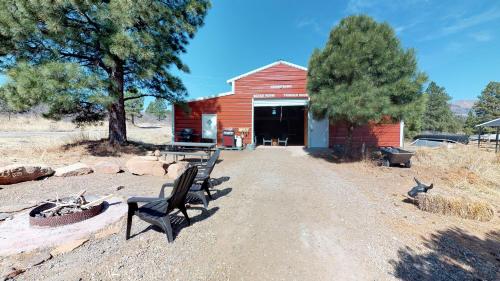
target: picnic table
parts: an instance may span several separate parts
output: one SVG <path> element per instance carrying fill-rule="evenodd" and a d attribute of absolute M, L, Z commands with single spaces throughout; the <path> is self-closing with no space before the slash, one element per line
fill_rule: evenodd
<path fill-rule="evenodd" d="M 189 142 L 173 142 L 166 145 L 167 147 L 167 151 L 164 151 L 163 154 L 166 158 L 167 155 L 173 155 L 175 161 L 177 161 L 179 156 L 183 156 L 184 158 L 187 156 L 195 156 L 200 157 L 202 163 L 206 156 L 208 160 L 209 156 L 210 157 L 212 152 L 216 145 L 216 143 L 211 143 Z M 201 153 L 196 151 L 201 150 Z"/>
<path fill-rule="evenodd" d="M 205 158 L 205 156 L 208 160 L 209 156 L 210 155 L 205 152 L 199 152 L 179 151 L 164 151 L 162 154 L 163 156 L 172 155 L 174 159 L 175 162 L 178 162 L 178 158 L 179 156 L 183 156 L 184 158 L 187 156 L 191 156 L 200 157 L 200 162 L 203 163 L 203 161 Z"/>
<path fill-rule="evenodd" d="M 215 148 L 216 144 L 217 143 L 211 143 L 191 142 L 171 142 L 173 143 L 169 143 L 166 145 L 169 149 L 170 150 L 174 151 L 185 150 L 192 150 L 197 149 L 207 151 L 211 151 Z"/>

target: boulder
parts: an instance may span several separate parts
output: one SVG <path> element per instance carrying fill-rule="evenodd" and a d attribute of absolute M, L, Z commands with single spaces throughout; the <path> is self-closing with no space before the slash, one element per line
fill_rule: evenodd
<path fill-rule="evenodd" d="M 71 241 L 67 243 L 61 245 L 52 250 L 50 253 L 53 256 L 55 256 L 70 252 L 79 247 L 85 243 L 90 239 L 82 239 Z"/>
<path fill-rule="evenodd" d="M 155 150 L 154 152 L 154 156 L 159 157 L 161 156 L 161 151 L 159 150 Z"/>
<path fill-rule="evenodd" d="M 54 174 L 54 170 L 47 166 L 41 165 L 31 165 L 15 164 L 7 166 L 3 167 L 0 167 L 0 185 L 11 184 L 27 181 L 35 180 L 43 177 L 50 176 Z"/>
<path fill-rule="evenodd" d="M 94 172 L 98 173 L 107 174 L 115 174 L 121 172 L 121 169 L 119 165 L 115 163 L 102 161 L 102 162 L 97 163 L 93 168 L 94 168 Z"/>
<path fill-rule="evenodd" d="M 170 165 L 169 167 L 168 165 L 168 174 L 167 172 L 168 177 L 172 179 L 176 179 L 178 177 L 189 167 L 189 164 L 190 163 L 181 161 Z"/>
<path fill-rule="evenodd" d="M 92 168 L 86 164 L 82 163 L 76 163 L 71 165 L 55 169 L 55 176 L 61 177 L 76 176 L 82 175 L 89 174 L 93 172 Z"/>
<path fill-rule="evenodd" d="M 134 157 L 130 159 L 126 162 L 126 167 L 129 172 L 136 175 L 143 175 L 164 176 L 166 173 L 166 168 L 169 166 L 166 163 L 158 161 L 157 157 L 153 157 L 157 160 L 148 160 L 150 159 L 154 159 L 148 156 L 142 157 Z"/>
<path fill-rule="evenodd" d="M 138 158 L 143 160 L 150 161 L 158 161 L 158 157 L 157 157 L 153 155 L 149 155 L 147 156 L 139 156 Z"/>

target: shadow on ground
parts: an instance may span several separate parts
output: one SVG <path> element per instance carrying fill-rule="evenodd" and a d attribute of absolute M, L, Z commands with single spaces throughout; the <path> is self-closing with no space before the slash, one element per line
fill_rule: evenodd
<path fill-rule="evenodd" d="M 107 139 L 103 139 L 99 140 L 86 140 L 64 145 L 62 148 L 65 150 L 81 146 L 92 156 L 105 157 L 113 156 L 114 157 L 119 156 L 122 154 L 129 154 L 144 155 L 148 151 L 153 151 L 157 149 L 164 150 L 165 146 L 148 143 L 133 141 L 128 141 L 127 145 L 121 146 L 110 146 Z"/>
<path fill-rule="evenodd" d="M 410 281 L 427 280 L 500 280 L 500 274 L 498 270 L 500 267 L 500 231 L 492 231 L 486 234 L 484 239 L 472 235 L 459 228 L 452 228 L 447 230 L 439 231 L 432 235 L 430 239 L 425 240 L 424 245 L 426 249 L 426 253 L 418 253 L 413 249 L 409 247 L 401 248 L 398 252 L 398 260 L 391 260 L 390 263 L 394 269 L 393 275 L 402 280 Z"/>
<path fill-rule="evenodd" d="M 335 153 L 333 149 L 327 148 L 308 148 L 304 147 L 303 149 L 308 155 L 313 157 L 316 158 L 322 159 L 328 162 L 340 164 L 341 163 L 349 163 L 362 161 L 362 158 L 344 158 Z"/>
<path fill-rule="evenodd" d="M 183 216 L 180 211 L 178 211 L 170 214 L 170 221 L 172 225 L 173 235 L 175 240 L 180 233 L 184 227 L 188 227 L 189 226 L 186 220 Z M 219 209 L 219 207 L 214 207 L 210 209 L 206 210 L 201 207 L 190 207 L 190 209 L 200 210 L 202 212 L 198 215 L 190 218 L 192 224 L 200 222 L 207 219 L 216 213 Z M 151 225 L 139 232 L 131 235 L 131 239 L 144 233 L 151 230 L 164 234 L 166 240 L 166 234 L 162 230 L 162 229 L 154 225 Z"/>

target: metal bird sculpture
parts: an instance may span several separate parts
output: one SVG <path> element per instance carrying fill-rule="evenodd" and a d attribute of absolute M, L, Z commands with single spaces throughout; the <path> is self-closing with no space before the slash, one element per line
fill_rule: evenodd
<path fill-rule="evenodd" d="M 408 193 L 409 196 L 413 198 L 415 198 L 416 197 L 418 193 L 427 193 L 428 190 L 433 188 L 433 184 L 429 185 L 422 184 L 418 179 L 414 178 L 414 179 L 417 184 L 417 186 L 413 187 Z"/>

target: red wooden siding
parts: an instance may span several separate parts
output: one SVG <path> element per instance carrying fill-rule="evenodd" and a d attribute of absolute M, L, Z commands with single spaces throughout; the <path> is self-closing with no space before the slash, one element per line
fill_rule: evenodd
<path fill-rule="evenodd" d="M 366 146 L 396 146 L 396 147 L 400 146 L 400 126 L 399 122 L 394 124 L 374 124 L 362 126 L 355 129 L 353 133 L 353 138 L 352 142 L 354 147 L 360 147 L 364 142 Z M 345 124 L 337 123 L 339 124 L 331 124 L 329 128 L 329 143 L 330 147 L 337 144 L 344 144 L 347 136 L 347 128 Z"/>
<path fill-rule="evenodd" d="M 247 138 L 243 139 L 246 144 L 251 143 L 252 113 L 252 100 L 255 95 L 265 95 L 269 98 L 279 98 L 284 97 L 291 98 L 296 95 L 301 98 L 307 98 L 306 87 L 306 80 L 307 72 L 303 70 L 284 64 L 278 64 L 268 68 L 241 78 L 235 81 L 234 94 L 220 97 L 197 101 L 189 102 L 188 105 L 191 110 L 191 114 L 186 115 L 179 106 L 175 106 L 175 131 L 178 132 L 184 128 L 193 128 L 197 134 L 201 134 L 201 117 L 203 113 L 208 114 L 217 114 L 218 130 L 218 143 L 221 143 L 222 128 L 249 128 L 250 130 Z M 285 86 L 280 88 L 276 86 Z"/>
<path fill-rule="evenodd" d="M 201 134 L 201 123 L 202 114 L 217 114 L 218 143 L 221 143 L 223 128 L 250 128 L 248 136 L 244 139 L 244 143 L 251 143 L 252 111 L 252 98 L 307 98 L 306 83 L 307 71 L 283 63 L 279 63 L 267 68 L 240 78 L 234 81 L 234 94 L 230 95 L 189 102 L 188 106 L 192 112 L 185 114 L 180 106 L 175 106 L 175 131 L 179 132 L 184 128 L 193 128 L 196 134 Z M 360 146 L 363 142 L 368 146 L 400 146 L 400 123 L 394 124 L 384 124 L 364 126 L 356 129 L 353 135 L 353 143 Z M 344 144 L 347 134 L 346 125 L 336 124 L 329 127 L 329 143 L 330 147 L 336 144 Z"/>

